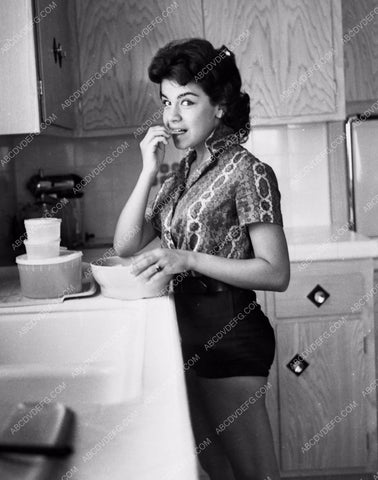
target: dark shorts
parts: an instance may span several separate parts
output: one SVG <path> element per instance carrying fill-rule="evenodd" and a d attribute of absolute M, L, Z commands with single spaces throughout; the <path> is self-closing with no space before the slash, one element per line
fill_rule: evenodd
<path fill-rule="evenodd" d="M 275 346 L 275 340 L 274 331 L 268 319 L 256 302 L 255 292 L 249 290 L 233 288 L 231 290 L 213 293 L 175 293 L 175 302 L 185 367 L 195 370 L 198 376 L 210 378 L 217 378 L 237 376 L 268 376 L 270 368 L 274 358 Z"/>

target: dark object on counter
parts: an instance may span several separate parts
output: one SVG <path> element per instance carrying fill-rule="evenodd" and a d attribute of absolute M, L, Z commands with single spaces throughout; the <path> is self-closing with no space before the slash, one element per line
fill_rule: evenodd
<path fill-rule="evenodd" d="M 38 174 L 31 177 L 27 183 L 27 187 L 36 199 L 35 204 L 25 206 L 21 213 L 20 224 L 20 236 L 24 231 L 23 225 L 23 220 L 27 218 L 50 217 L 62 218 L 61 231 L 61 245 L 70 249 L 74 249 L 80 247 L 84 244 L 83 205 L 81 184 L 82 178 L 75 174 L 44 176 L 43 171 L 40 169 Z"/>
<path fill-rule="evenodd" d="M 43 172 L 41 169 L 38 175 L 35 175 L 30 178 L 26 185 L 30 192 L 37 198 L 44 194 L 50 195 L 55 194 L 60 198 L 79 198 L 83 196 L 81 189 L 80 182 L 84 179 L 76 174 L 58 175 L 44 176 Z"/>
<path fill-rule="evenodd" d="M 54 402 L 47 404 L 41 402 L 37 403 L 20 403 L 11 414 L 7 425 L 0 434 L 0 454 L 9 453 L 25 454 L 30 455 L 59 456 L 65 456 L 73 453 L 73 434 L 75 417 L 74 412 L 60 403 Z"/>

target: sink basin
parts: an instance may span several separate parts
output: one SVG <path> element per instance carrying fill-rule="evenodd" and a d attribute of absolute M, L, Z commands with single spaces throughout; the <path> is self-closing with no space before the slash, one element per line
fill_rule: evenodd
<path fill-rule="evenodd" d="M 45 402 L 58 401 L 68 405 L 73 405 L 79 403 L 95 403 L 108 404 L 127 400 L 123 390 L 124 386 L 116 368 L 104 365 L 91 365 L 84 374 L 72 378 L 71 368 L 54 365 L 50 367 L 38 364 L 25 365 L 24 364 L 4 366 L 0 370 L 0 394 L 1 402 L 13 403 L 20 401 L 39 401 L 45 398 Z M 132 398 L 136 396 L 129 392 Z"/>
<path fill-rule="evenodd" d="M 39 401 L 44 398 L 59 401 L 69 406 L 92 403 L 109 404 L 135 400 L 142 395 L 143 360 L 144 356 L 144 340 L 146 320 L 144 310 L 130 307 L 99 310 L 63 311 L 49 311 L 47 306 L 36 308 L 36 312 L 0 314 L 0 402 Z"/>

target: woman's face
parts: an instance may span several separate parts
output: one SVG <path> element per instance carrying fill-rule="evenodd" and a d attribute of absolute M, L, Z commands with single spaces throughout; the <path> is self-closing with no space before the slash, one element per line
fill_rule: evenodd
<path fill-rule="evenodd" d="M 203 148 L 205 140 L 219 123 L 221 114 L 221 108 L 217 105 L 211 105 L 210 99 L 198 84 L 191 82 L 186 85 L 182 86 L 173 80 L 164 79 L 161 84 L 161 88 L 160 93 L 162 102 L 165 107 L 163 115 L 163 120 L 165 127 L 176 132 L 172 134 L 174 145 L 179 149 L 195 148 L 199 149 Z"/>

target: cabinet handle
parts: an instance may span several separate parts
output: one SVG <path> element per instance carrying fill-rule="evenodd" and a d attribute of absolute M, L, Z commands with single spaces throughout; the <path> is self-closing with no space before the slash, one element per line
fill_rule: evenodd
<path fill-rule="evenodd" d="M 66 57 L 66 53 L 67 52 L 63 51 L 62 45 L 56 41 L 55 37 L 54 36 L 53 43 L 53 47 L 52 52 L 53 50 L 54 60 L 56 64 L 59 60 L 59 66 L 61 69 L 62 65 L 62 59 Z"/>
<path fill-rule="evenodd" d="M 317 291 L 316 293 L 315 291 L 314 298 L 315 302 L 318 302 L 316 303 L 320 304 L 324 303 L 327 298 L 327 297 L 323 291 Z"/>
<path fill-rule="evenodd" d="M 319 308 L 322 304 L 323 305 L 330 296 L 330 294 L 322 287 L 318 284 L 307 296 L 307 298 Z"/>
<path fill-rule="evenodd" d="M 295 375 L 299 376 L 304 372 L 309 365 L 309 364 L 301 355 L 297 354 L 290 360 L 290 362 L 286 365 L 289 370 L 291 370 Z"/>

